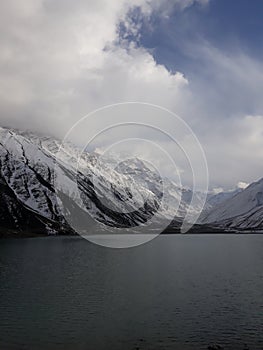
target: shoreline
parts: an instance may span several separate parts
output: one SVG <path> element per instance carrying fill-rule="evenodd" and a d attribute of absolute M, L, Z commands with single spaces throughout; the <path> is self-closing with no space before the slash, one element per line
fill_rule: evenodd
<path fill-rule="evenodd" d="M 19 233 L 12 232 L 12 233 L 0 234 L 0 240 L 3 239 L 24 239 L 31 238 L 29 239 L 36 238 L 57 238 L 61 237 L 66 238 L 66 237 L 71 238 L 85 238 L 79 234 L 59 234 L 49 235 L 42 233 L 23 233 L 19 232 Z M 213 232 L 205 231 L 196 231 L 187 233 L 183 233 L 174 231 L 167 231 L 160 234 L 161 235 L 178 235 L 182 236 L 205 235 L 258 235 L 262 235 L 263 233 L 261 230 L 255 231 L 220 231 L 218 230 Z M 92 237 L 97 236 L 95 235 L 89 234 L 91 235 L 86 235 Z M 120 236 L 124 236 L 126 234 L 120 234 Z M 101 234 L 106 236 L 107 234 L 103 233 L 105 234 Z M 160 235 L 156 235 L 156 237 L 158 236 Z"/>

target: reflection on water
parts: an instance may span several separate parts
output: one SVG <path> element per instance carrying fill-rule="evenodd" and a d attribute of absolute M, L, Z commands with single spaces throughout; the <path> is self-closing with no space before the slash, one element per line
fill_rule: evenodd
<path fill-rule="evenodd" d="M 0 241 L 0 349 L 116 349 L 207 349 L 208 345 L 216 343 L 227 349 L 244 349 L 246 344 L 251 349 L 263 349 L 263 302 L 262 298 L 263 282 L 263 235 L 163 235 L 144 245 L 129 249 L 110 249 L 94 245 L 81 238 L 41 238 Z"/>

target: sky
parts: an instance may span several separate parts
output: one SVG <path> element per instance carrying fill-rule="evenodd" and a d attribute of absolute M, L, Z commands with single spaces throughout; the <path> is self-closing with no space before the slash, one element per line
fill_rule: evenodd
<path fill-rule="evenodd" d="M 0 21 L 0 125 L 33 130 L 63 138 L 69 129 L 85 115 L 104 106 L 127 101 L 138 101 L 157 105 L 167 109 L 178 115 L 188 124 L 200 141 L 207 158 L 211 188 L 233 189 L 238 183 L 249 183 L 262 177 L 263 139 L 263 2 L 259 0 L 131 0 L 28 0 L 24 2 L 17 0 L 1 2 Z M 104 122 L 93 119 L 90 123 L 90 128 L 102 127 Z M 85 130 L 80 128 L 79 137 L 85 138 Z M 170 131 L 177 126 L 173 121 L 169 125 Z M 173 146 L 165 145 L 169 152 L 173 153 Z M 98 141 L 97 148 L 103 147 L 103 143 Z M 167 142 L 159 138 L 160 143 Z"/>

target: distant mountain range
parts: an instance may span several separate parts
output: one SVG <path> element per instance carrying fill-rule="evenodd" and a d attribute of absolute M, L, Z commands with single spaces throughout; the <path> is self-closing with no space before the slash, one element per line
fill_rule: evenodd
<path fill-rule="evenodd" d="M 160 178 L 156 172 L 150 166 L 139 159 L 131 159 L 121 163 L 114 170 L 101 162 L 98 154 L 83 152 L 73 145 L 68 143 L 62 145 L 60 141 L 51 137 L 45 137 L 29 132 L 0 128 L 0 236 L 14 235 L 25 236 L 55 234 L 74 234 L 75 230 L 68 224 L 68 218 L 69 212 L 78 212 L 73 227 L 93 229 L 94 222 L 87 221 L 87 210 L 94 221 L 106 230 L 110 227 L 128 228 L 138 226 L 147 222 L 156 214 L 160 221 L 168 217 L 173 219 L 168 231 L 177 232 L 187 211 L 195 212 L 200 210 L 197 202 L 196 207 L 191 207 L 192 192 L 188 189 L 182 188 L 172 181 Z M 224 230 L 263 230 L 263 180 L 252 184 L 244 190 L 208 195 L 204 211 L 198 224 L 194 227 L 194 231 Z M 167 195 L 165 207 L 161 202 L 164 190 Z M 203 195 L 199 192 L 200 204 Z M 62 210 L 61 200 L 65 209 Z"/>

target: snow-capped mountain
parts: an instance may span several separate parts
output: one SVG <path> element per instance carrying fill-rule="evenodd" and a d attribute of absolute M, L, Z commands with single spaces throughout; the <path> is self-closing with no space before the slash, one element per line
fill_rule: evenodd
<path fill-rule="evenodd" d="M 201 210 L 197 200 L 195 208 L 190 205 L 193 194 L 191 190 L 179 187 L 176 183 L 168 179 L 162 179 L 156 171 L 148 164 L 137 158 L 129 159 L 118 163 L 117 167 L 112 167 L 110 158 L 106 163 L 101 159 L 99 154 L 83 152 L 78 148 L 69 143 L 64 143 L 52 137 L 39 136 L 34 133 L 0 128 L 0 234 L 12 231 L 33 234 L 71 233 L 88 228 L 93 232 L 99 224 L 99 229 L 106 230 L 111 227 L 115 227 L 123 229 L 140 226 L 151 221 L 154 214 L 156 220 L 173 220 L 171 227 L 179 228 L 187 212 L 197 213 Z M 212 195 L 208 195 L 208 199 L 199 225 L 212 225 L 213 227 L 237 229 L 262 229 L 263 205 L 263 180 L 250 185 L 246 189 Z M 201 206 L 204 194 L 196 193 Z M 162 201 L 165 192 L 166 200 Z"/>
<path fill-rule="evenodd" d="M 216 225 L 221 227 L 228 228 L 232 228 L 242 230 L 263 230 L 263 179 L 258 181 L 253 183 L 246 188 L 229 199 L 224 201 L 209 211 L 207 215 L 203 217 L 202 222 Z"/>
<path fill-rule="evenodd" d="M 24 137 L 13 131 L 0 128 L 0 157 L 1 171 L 0 175 L 1 191 L 1 195 L 0 199 L 1 207 L 0 223 L 3 232 L 7 229 L 22 231 L 26 232 L 31 231 L 45 233 L 51 233 L 57 230 L 69 230 L 68 226 L 60 212 L 55 193 L 54 184 L 54 173 L 55 159 L 42 149 Z"/>
<path fill-rule="evenodd" d="M 131 186 L 131 179 L 126 176 L 121 175 L 116 171 L 109 171 L 106 167 L 93 165 L 97 162 L 86 153 L 79 159 L 80 151 L 69 144 L 60 149 L 60 141 L 49 138 L 40 138 L 32 134 L 25 134 L 1 128 L 0 133 L 1 140 L 0 149 L 1 172 L 0 177 L 2 190 L 1 197 L 1 226 L 5 228 L 24 230 L 41 230 L 45 233 L 67 231 L 71 231 L 65 217 L 68 211 L 72 212 L 74 205 L 78 210 L 78 222 L 82 214 L 87 210 L 99 222 L 118 227 L 124 227 L 146 221 L 156 210 L 159 205 L 155 194 L 146 188 Z M 109 206 L 105 206 L 99 197 L 106 197 Z M 145 205 L 137 211 L 139 200 Z M 64 210 L 61 210 L 60 200 L 63 200 Z M 96 184 L 91 181 L 96 177 Z M 90 224 L 82 221 L 82 225 Z"/>
<path fill-rule="evenodd" d="M 76 147 L 68 143 L 62 145 L 60 141 L 50 137 L 44 137 L 28 132 L 22 132 L 0 128 L 0 161 L 1 165 L 0 180 L 1 191 L 0 200 L 0 224 L 2 231 L 9 230 L 31 231 L 45 233 L 72 233 L 68 220 L 69 213 L 75 210 L 79 211 L 74 225 L 80 228 L 84 226 L 92 227 L 90 222 L 86 222 L 86 210 L 96 222 L 100 222 L 108 227 L 129 227 L 142 224 L 150 219 L 158 211 L 158 219 L 182 217 L 187 210 L 192 194 L 188 191 L 183 189 L 183 199 L 178 210 L 173 209 L 179 205 L 182 190 L 173 183 L 159 178 L 157 174 L 139 159 L 135 159 L 120 164 L 115 170 L 102 163 L 96 154 L 83 153 Z M 160 207 L 164 186 L 168 194 L 168 200 L 165 207 Z"/>

